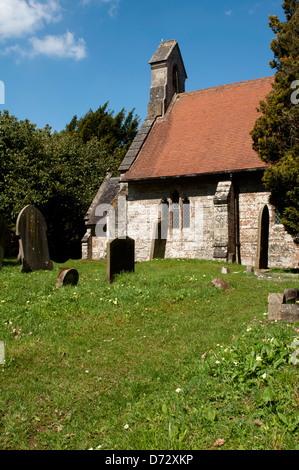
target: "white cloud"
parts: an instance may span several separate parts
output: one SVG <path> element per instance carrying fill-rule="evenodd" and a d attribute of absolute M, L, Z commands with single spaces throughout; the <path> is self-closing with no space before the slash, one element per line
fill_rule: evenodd
<path fill-rule="evenodd" d="M 48 24 L 61 20 L 61 13 L 60 0 L 0 0 L 0 41 L 7 43 L 6 47 L 2 47 L 0 54 L 3 55 L 14 54 L 20 57 L 34 57 L 40 55 L 44 55 L 49 57 L 66 58 L 71 58 L 77 60 L 83 59 L 87 54 L 86 44 L 83 38 L 75 39 L 74 34 L 70 32 L 60 35 L 47 35 L 41 39 L 32 35 L 38 30 L 43 28 Z M 11 44 L 11 40 L 25 38 L 26 42 L 22 41 L 22 44 Z"/>
<path fill-rule="evenodd" d="M 43 27 L 45 23 L 49 23 L 59 21 L 60 17 L 60 9 L 59 0 L 47 0 L 43 2 L 36 0 L 0 0 L 0 40 L 22 37 L 22 36 L 30 34 Z"/>
<path fill-rule="evenodd" d="M 86 43 L 83 38 L 80 38 L 76 41 L 73 33 L 69 32 L 59 36 L 49 35 L 41 39 L 34 37 L 30 38 L 29 41 L 33 49 L 26 55 L 35 56 L 40 55 L 44 55 L 49 57 L 64 58 L 71 58 L 76 60 L 80 60 L 86 57 L 87 53 Z"/>
<path fill-rule="evenodd" d="M 225 12 L 226 17 L 227 16 L 231 16 L 232 12 L 232 10 L 229 10 Z"/>

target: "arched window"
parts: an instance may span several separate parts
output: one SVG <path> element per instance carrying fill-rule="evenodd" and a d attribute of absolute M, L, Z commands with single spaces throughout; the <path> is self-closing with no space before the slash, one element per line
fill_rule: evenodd
<path fill-rule="evenodd" d="M 173 229 L 177 229 L 180 228 L 180 209 L 179 198 L 179 194 L 176 190 L 172 198 L 172 202 L 173 224 L 172 222 Z"/>
<path fill-rule="evenodd" d="M 185 198 L 183 201 L 183 228 L 190 228 L 190 202 L 188 198 Z"/>

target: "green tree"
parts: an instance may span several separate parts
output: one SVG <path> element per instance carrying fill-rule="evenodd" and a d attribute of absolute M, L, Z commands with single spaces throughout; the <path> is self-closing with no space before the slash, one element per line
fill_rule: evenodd
<path fill-rule="evenodd" d="M 104 145 L 108 153 L 112 154 L 117 151 L 121 161 L 133 140 L 136 134 L 139 123 L 139 119 L 138 116 L 134 115 L 134 109 L 127 114 L 123 108 L 122 110 L 114 116 L 114 112 L 108 109 L 108 101 L 103 106 L 101 106 L 94 112 L 90 109 L 85 116 L 78 120 L 77 116 L 74 116 L 70 123 L 66 125 L 66 131 L 78 135 L 84 143 L 86 143 L 95 137 Z"/>
<path fill-rule="evenodd" d="M 135 136 L 139 118 L 133 116 L 133 111 L 126 116 L 123 110 L 114 117 L 112 112 L 107 110 L 108 102 L 94 113 L 90 111 L 86 116 L 78 121 L 75 115 L 64 131 L 52 133 L 49 126 L 39 129 L 27 120 L 19 121 L 15 116 L 11 116 L 8 111 L 0 112 L 0 212 L 9 227 L 14 230 L 17 216 L 21 209 L 29 203 L 41 210 L 47 222 L 50 253 L 52 260 L 61 262 L 70 258 L 77 258 L 81 256 L 81 239 L 85 231 L 84 216 L 107 172 L 118 175 L 118 168 L 125 152 Z"/>
<path fill-rule="evenodd" d="M 281 22 L 277 16 L 269 16 L 269 25 L 275 34 L 270 46 L 274 54 L 274 58 L 270 63 L 271 68 L 275 69 L 273 88 L 264 101 L 260 102 L 260 109 L 261 115 L 257 120 L 251 133 L 253 141 L 253 147 L 259 154 L 260 158 L 268 164 L 263 180 L 266 188 L 270 191 L 270 201 L 277 209 L 281 216 L 281 220 L 288 232 L 298 241 L 299 225 L 299 107 L 297 97 L 299 93 L 296 89 L 299 85 L 299 7 L 298 0 L 285 0 L 282 5 L 286 19 L 285 22 Z"/>
<path fill-rule="evenodd" d="M 29 203 L 41 210 L 47 222 L 50 253 L 52 260 L 61 262 L 70 258 L 77 258 L 81 256 L 81 239 L 85 231 L 84 216 L 106 173 L 108 168 L 114 169 L 118 168 L 120 161 L 119 151 L 111 155 L 107 149 L 96 137 L 84 144 L 79 136 L 70 132 L 52 133 L 50 128 L 38 129 L 27 120 L 20 121 L 5 110 L 0 116 L 0 212 L 10 229 L 14 231 L 18 212 Z"/>

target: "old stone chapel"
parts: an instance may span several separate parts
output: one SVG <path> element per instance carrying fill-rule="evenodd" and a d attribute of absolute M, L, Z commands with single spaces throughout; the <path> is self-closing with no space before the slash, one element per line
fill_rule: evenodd
<path fill-rule="evenodd" d="M 280 222 L 279 215 L 268 202 L 269 194 L 263 186 L 262 180 L 265 164 L 252 148 L 252 141 L 249 134 L 258 116 L 257 108 L 260 101 L 271 91 L 272 76 L 185 93 L 186 72 L 177 41 L 172 40 L 161 43 L 150 61 L 151 71 L 151 83 L 147 117 L 141 126 L 119 169 L 121 174 L 119 178 L 106 177 L 86 215 L 86 233 L 82 241 L 82 258 L 97 259 L 105 257 L 107 240 L 119 236 L 128 236 L 135 239 L 135 254 L 137 262 L 159 257 L 172 258 L 193 258 L 228 261 L 232 261 L 261 268 L 272 267 L 293 268 L 299 266 L 299 248 Z"/>

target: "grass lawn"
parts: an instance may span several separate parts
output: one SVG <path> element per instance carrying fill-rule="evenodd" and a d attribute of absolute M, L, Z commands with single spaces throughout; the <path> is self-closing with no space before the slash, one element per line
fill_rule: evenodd
<path fill-rule="evenodd" d="M 298 324 L 267 324 L 268 292 L 282 292 L 287 287 L 298 287 L 299 279 L 259 279 L 253 274 L 246 274 L 245 266 L 229 265 L 231 273 L 221 275 L 221 263 L 196 260 L 157 260 L 136 264 L 135 273 L 119 275 L 113 284 L 106 284 L 106 262 L 86 261 L 70 261 L 64 264 L 54 264 L 54 270 L 23 274 L 15 261 L 6 260 L 0 273 L 0 338 L 5 344 L 5 364 L 0 367 L 0 449 L 37 449 L 76 450 L 96 448 L 115 450 L 162 449 L 166 450 L 231 449 L 299 449 L 299 416 L 298 365 L 291 363 L 292 343 L 299 335 Z M 79 283 L 75 286 L 55 287 L 60 267 L 71 266 L 79 271 Z M 225 277 L 234 288 L 226 292 L 215 288 L 211 282 L 214 277 Z"/>

